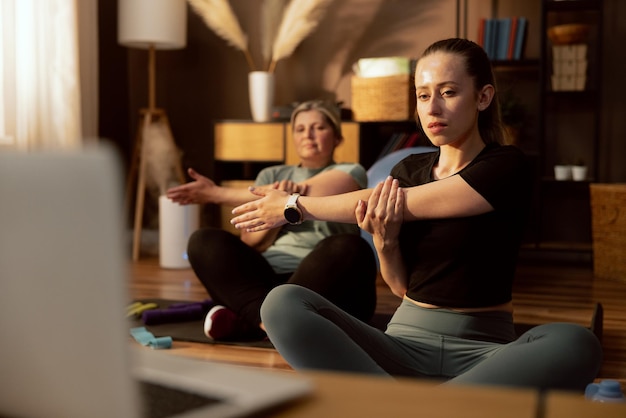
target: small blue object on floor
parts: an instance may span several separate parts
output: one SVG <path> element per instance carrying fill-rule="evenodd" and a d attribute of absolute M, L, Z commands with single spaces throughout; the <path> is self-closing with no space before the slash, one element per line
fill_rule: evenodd
<path fill-rule="evenodd" d="M 139 343 L 144 346 L 147 346 L 154 349 L 167 349 L 171 348 L 172 344 L 172 338 L 168 336 L 160 337 L 156 337 L 144 327 L 131 328 L 130 332 L 131 336 Z"/>

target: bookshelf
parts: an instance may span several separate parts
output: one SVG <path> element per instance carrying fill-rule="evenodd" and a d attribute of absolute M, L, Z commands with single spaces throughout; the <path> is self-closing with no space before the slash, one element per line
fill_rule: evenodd
<path fill-rule="evenodd" d="M 475 27 L 471 29 L 478 42 L 486 43 L 486 21 L 496 25 L 495 33 L 499 34 L 495 49 L 487 52 L 491 56 L 501 98 L 510 94 L 521 102 L 527 111 L 517 143 L 531 158 L 535 168 L 535 192 L 532 211 L 525 241 L 525 248 L 541 251 L 542 256 L 590 261 L 592 253 L 589 184 L 598 178 L 599 147 L 602 140 L 600 133 L 602 118 L 601 77 L 603 9 L 603 0 L 537 0 L 530 2 L 520 2 L 513 0 L 467 0 Z M 588 24 L 588 32 L 584 40 L 586 57 L 583 81 L 567 76 L 566 82 L 553 81 L 553 76 L 564 71 L 569 74 L 581 66 L 577 63 L 556 63 L 555 52 L 560 57 L 563 51 L 576 52 L 568 46 L 556 48 L 548 33 L 551 27 L 569 24 Z M 571 165 L 583 159 L 588 169 L 588 177 L 582 181 L 557 181 L 554 176 L 554 166 L 562 164 Z M 510 23 L 515 16 L 525 16 L 527 25 L 520 55 L 509 55 L 512 30 Z M 509 47 L 505 60 L 497 47 L 507 44 L 506 33 Z"/>
<path fill-rule="evenodd" d="M 592 250 L 589 184 L 598 178 L 600 133 L 602 114 L 601 85 L 603 6 L 603 0 L 544 0 L 541 4 L 541 68 L 540 89 L 541 93 L 540 146 L 539 187 L 541 212 L 537 247 L 578 254 L 586 259 L 591 259 Z M 565 180 L 555 180 L 554 166 L 578 164 L 583 160 L 588 172 L 587 178 L 581 181 Z M 555 28 L 573 24 L 584 25 L 584 33 L 568 38 L 555 38 L 548 33 Z M 577 57 L 573 54 L 567 57 L 561 55 L 564 50 L 585 52 Z"/>

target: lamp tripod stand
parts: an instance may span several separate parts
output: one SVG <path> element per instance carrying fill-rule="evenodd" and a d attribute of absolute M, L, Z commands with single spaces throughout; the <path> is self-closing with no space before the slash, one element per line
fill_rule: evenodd
<path fill-rule="evenodd" d="M 156 54 L 154 45 L 150 45 L 149 49 L 148 72 L 148 108 L 140 109 L 140 121 L 137 130 L 134 149 L 132 154 L 126 188 L 126 199 L 127 205 L 129 208 L 132 195 L 133 184 L 136 180 L 136 189 L 134 219 L 132 254 L 133 261 L 138 261 L 140 253 L 146 187 L 146 153 L 145 141 L 150 140 L 146 136 L 152 123 L 160 120 L 169 133 L 168 138 L 172 138 L 170 125 L 165 110 L 156 107 L 155 81 L 156 77 Z M 180 161 L 176 158 L 175 171 L 180 183 L 184 183 L 184 175 Z"/>

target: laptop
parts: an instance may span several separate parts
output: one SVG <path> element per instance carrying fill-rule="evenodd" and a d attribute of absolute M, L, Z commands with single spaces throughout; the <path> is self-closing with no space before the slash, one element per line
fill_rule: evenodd
<path fill-rule="evenodd" d="M 307 395 L 312 391 L 311 383 L 299 375 L 261 370 L 184 357 L 139 345 L 130 338 L 124 311 L 130 297 L 126 293 L 130 252 L 123 238 L 122 170 L 117 156 L 112 147 L 100 146 L 77 151 L 20 153 L 0 152 L 0 373 L 3 383 L 0 393 L 0 416 L 57 417 L 164 417 L 169 415 L 191 417 L 225 417 L 250 415 Z M 170 407 L 179 398 L 185 399 L 182 406 Z M 149 404 L 164 407 L 149 408 Z"/>

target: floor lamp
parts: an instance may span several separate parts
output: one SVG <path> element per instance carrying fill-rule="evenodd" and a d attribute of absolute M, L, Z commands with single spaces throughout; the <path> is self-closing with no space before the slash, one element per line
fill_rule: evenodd
<path fill-rule="evenodd" d="M 118 42 L 125 46 L 134 48 L 147 49 L 149 54 L 148 65 L 148 107 L 140 110 L 140 121 L 137 132 L 127 183 L 127 201 L 130 201 L 133 184 L 136 178 L 136 197 L 133 238 L 132 257 L 134 261 L 139 259 L 146 184 L 146 162 L 143 143 L 146 139 L 145 134 L 152 123 L 159 120 L 164 123 L 166 128 L 171 132 L 165 109 L 157 108 L 155 87 L 156 71 L 156 49 L 178 49 L 186 47 L 187 6 L 185 0 L 118 0 Z M 177 172 L 180 182 L 184 181 L 182 167 L 178 163 Z"/>

